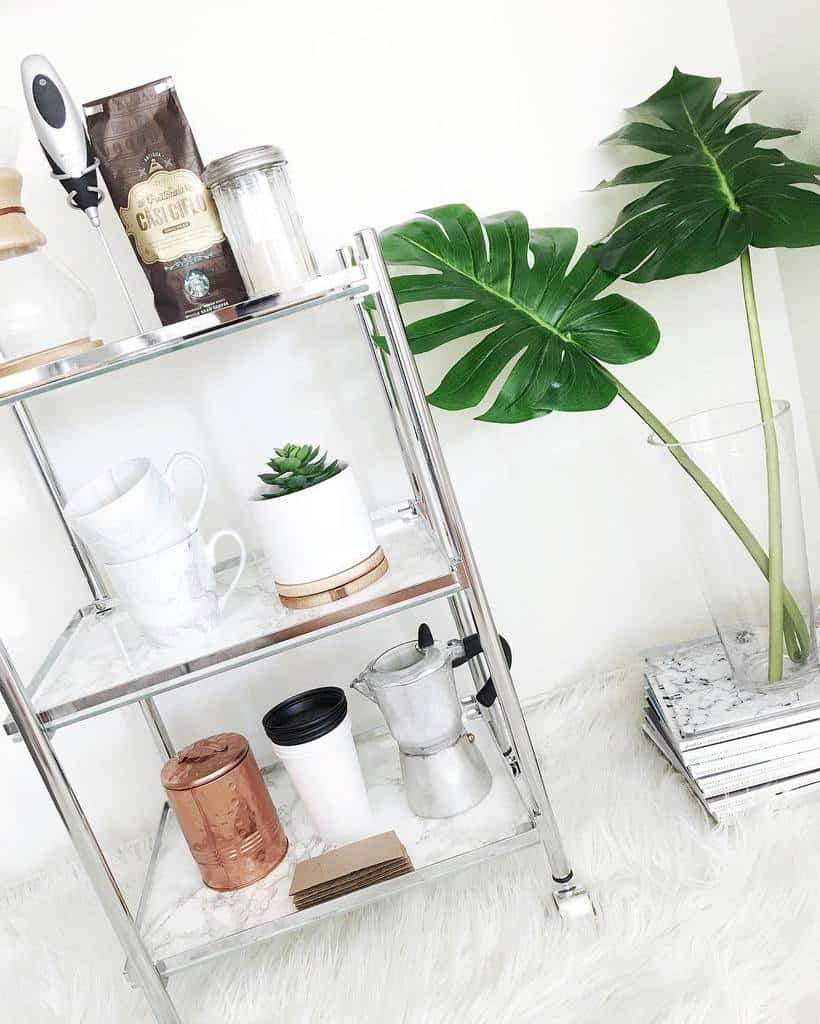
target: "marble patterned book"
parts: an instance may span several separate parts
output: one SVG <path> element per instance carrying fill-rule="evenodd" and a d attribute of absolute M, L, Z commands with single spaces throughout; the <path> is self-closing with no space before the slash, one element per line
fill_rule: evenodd
<path fill-rule="evenodd" d="M 820 740 L 815 740 L 813 745 L 808 748 L 789 749 L 788 745 L 771 748 L 761 748 L 717 761 L 709 762 L 705 771 L 703 766 L 693 766 L 685 754 L 676 754 L 677 758 L 684 766 L 693 783 L 707 798 L 723 796 L 793 776 L 808 771 L 820 770 Z M 663 725 L 652 707 L 646 706 L 645 711 L 645 721 L 669 743 L 669 738 Z"/>
<path fill-rule="evenodd" d="M 698 785 L 708 799 L 745 793 L 768 784 L 784 782 L 797 777 L 801 778 L 808 773 L 820 773 L 820 759 L 815 752 L 780 758 L 742 770 L 725 773 L 698 780 Z"/>
<path fill-rule="evenodd" d="M 670 740 L 681 752 L 735 739 L 787 728 L 802 723 L 815 722 L 820 733 L 820 676 L 799 687 L 781 688 L 769 694 L 740 690 L 733 683 L 729 666 L 719 638 L 713 637 L 682 645 L 649 651 L 644 656 L 646 678 Z"/>
<path fill-rule="evenodd" d="M 820 766 L 820 730 L 816 726 L 810 736 L 793 738 L 794 728 L 765 733 L 761 737 L 754 736 L 716 746 L 721 755 L 707 760 L 693 762 L 686 753 L 685 759 L 687 766 L 695 778 L 701 779 L 718 774 L 751 767 L 757 764 L 767 763 L 787 757 L 802 755 L 806 756 L 813 755 Z M 785 738 L 776 742 L 771 739 L 781 735 Z M 699 748 L 699 754 L 710 748 Z M 765 744 L 758 742 L 759 738 L 765 740 Z M 732 749 L 724 752 L 724 748 Z"/>
<path fill-rule="evenodd" d="M 715 797 L 707 797 L 689 772 L 676 751 L 646 718 L 643 724 L 644 732 L 674 768 L 681 774 L 695 797 L 713 819 L 719 822 L 731 821 L 737 814 L 774 800 L 780 800 L 808 793 L 820 785 L 820 769 L 797 774 L 791 777 L 749 787 L 736 793 Z"/>
<path fill-rule="evenodd" d="M 765 759 L 803 752 L 820 747 L 820 715 L 807 721 L 782 725 L 778 722 L 764 730 L 729 738 L 718 736 L 717 741 L 704 744 L 702 738 L 697 741 L 700 745 L 693 746 L 690 741 L 682 741 L 663 713 L 663 702 L 648 682 L 645 693 L 647 706 L 658 720 L 667 739 L 677 750 L 689 769 L 695 777 L 733 769 Z"/>

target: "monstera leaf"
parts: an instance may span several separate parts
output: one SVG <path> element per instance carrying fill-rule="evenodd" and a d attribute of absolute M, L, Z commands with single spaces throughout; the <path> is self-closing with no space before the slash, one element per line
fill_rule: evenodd
<path fill-rule="evenodd" d="M 748 247 L 801 247 L 820 243 L 820 195 L 802 186 L 818 184 L 819 167 L 794 161 L 775 148 L 762 147 L 758 143 L 800 133 L 748 122 L 728 129 L 738 112 L 760 93 L 756 90 L 729 94 L 715 106 L 715 96 L 722 79 L 683 74 L 676 67 L 670 80 L 647 100 L 627 112 L 638 118 L 604 140 L 635 146 L 663 155 L 662 159 L 625 168 L 613 180 L 601 182 L 598 187 L 655 184 L 650 191 L 623 209 L 610 235 L 591 251 L 602 268 L 639 282 L 705 271 L 733 261 Z"/>
<path fill-rule="evenodd" d="M 606 407 L 616 395 L 616 385 L 600 363 L 629 363 L 653 353 L 660 336 L 651 314 L 619 295 L 598 296 L 615 279 L 584 252 L 570 269 L 578 239 L 574 229 L 531 229 L 521 212 L 503 213 L 481 219 L 466 205 L 448 205 L 424 211 L 405 223 L 385 230 L 380 237 L 387 262 L 434 272 L 394 276 L 392 283 L 400 304 L 434 300 L 464 300 L 456 307 L 409 323 L 407 331 L 413 352 L 424 353 L 454 340 L 485 332 L 485 336 L 454 364 L 428 400 L 437 407 L 454 410 L 474 407 L 481 402 L 497 379 L 504 381 L 492 406 L 478 419 L 500 423 L 522 422 L 556 411 L 585 411 Z"/>

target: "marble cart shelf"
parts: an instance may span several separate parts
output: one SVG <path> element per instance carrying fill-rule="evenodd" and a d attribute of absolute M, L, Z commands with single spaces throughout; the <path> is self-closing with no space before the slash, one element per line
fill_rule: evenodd
<path fill-rule="evenodd" d="M 165 977 L 190 966 L 385 897 L 414 884 L 422 884 L 488 858 L 538 843 L 538 834 L 500 753 L 482 719 L 473 719 L 468 724 L 493 773 L 492 789 L 483 802 L 464 814 L 446 819 L 420 819 L 409 810 L 404 796 L 396 744 L 384 730 L 375 730 L 357 739 L 359 754 L 379 832 L 394 829 L 405 845 L 416 870 L 412 874 L 384 882 L 306 910 L 296 911 L 288 895 L 295 863 L 329 849 L 316 834 L 309 817 L 295 793 L 281 764 L 265 769 L 266 780 L 291 845 L 285 862 L 265 879 L 235 893 L 218 893 L 204 886 L 172 812 L 165 805 L 137 914 L 137 925 L 159 972 Z"/>
<path fill-rule="evenodd" d="M 85 380 L 201 343 L 244 328 L 342 298 L 349 298 L 368 291 L 369 285 L 363 267 L 357 266 L 316 278 L 288 290 L 201 315 L 130 338 L 107 342 L 101 346 L 75 356 L 0 376 L 0 406 L 18 402 L 75 382 Z"/>
<path fill-rule="evenodd" d="M 452 566 L 436 542 L 426 520 L 408 505 L 375 515 L 376 533 L 391 565 L 386 575 L 370 588 L 335 603 L 308 610 L 286 610 L 280 605 L 263 558 L 253 558 L 218 625 L 208 634 L 191 633 L 174 648 L 159 648 L 147 643 L 128 615 L 116 602 L 90 604 L 75 615 L 34 678 L 28 691 L 40 719 L 55 729 L 228 670 L 414 605 L 460 591 L 459 566 Z M 218 576 L 233 574 L 234 561 L 225 564 Z M 9 736 L 18 731 L 10 718 L 3 725 Z"/>

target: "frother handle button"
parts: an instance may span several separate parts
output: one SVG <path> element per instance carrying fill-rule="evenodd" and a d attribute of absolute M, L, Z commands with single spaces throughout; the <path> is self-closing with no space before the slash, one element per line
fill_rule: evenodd
<path fill-rule="evenodd" d="M 66 107 L 60 90 L 50 78 L 41 74 L 35 77 L 32 86 L 32 93 L 35 105 L 44 121 L 53 128 L 60 129 L 65 125 L 66 117 Z"/>

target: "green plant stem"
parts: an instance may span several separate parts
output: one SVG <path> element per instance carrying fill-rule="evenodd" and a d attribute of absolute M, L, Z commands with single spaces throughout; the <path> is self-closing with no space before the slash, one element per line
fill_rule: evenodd
<path fill-rule="evenodd" d="M 770 559 L 751 530 L 707 474 L 690 458 L 674 434 L 616 377 L 602 364 L 595 362 L 599 369 L 606 374 L 616 387 L 619 396 L 659 438 L 667 446 L 670 453 L 721 515 L 744 546 L 767 579 L 770 573 Z M 810 637 L 800 609 L 790 591 L 784 588 L 782 592 L 782 603 L 785 607 L 785 637 L 790 656 L 796 662 L 804 661 L 810 649 Z M 783 621 L 781 605 L 781 623 Z"/>
<path fill-rule="evenodd" d="M 779 453 L 771 399 L 754 289 L 750 252 L 748 248 L 741 253 L 740 260 L 743 290 L 761 418 L 763 422 L 768 495 L 769 575 L 769 682 L 777 682 L 783 678 L 783 650 L 782 641 L 784 576 L 781 490 Z"/>

